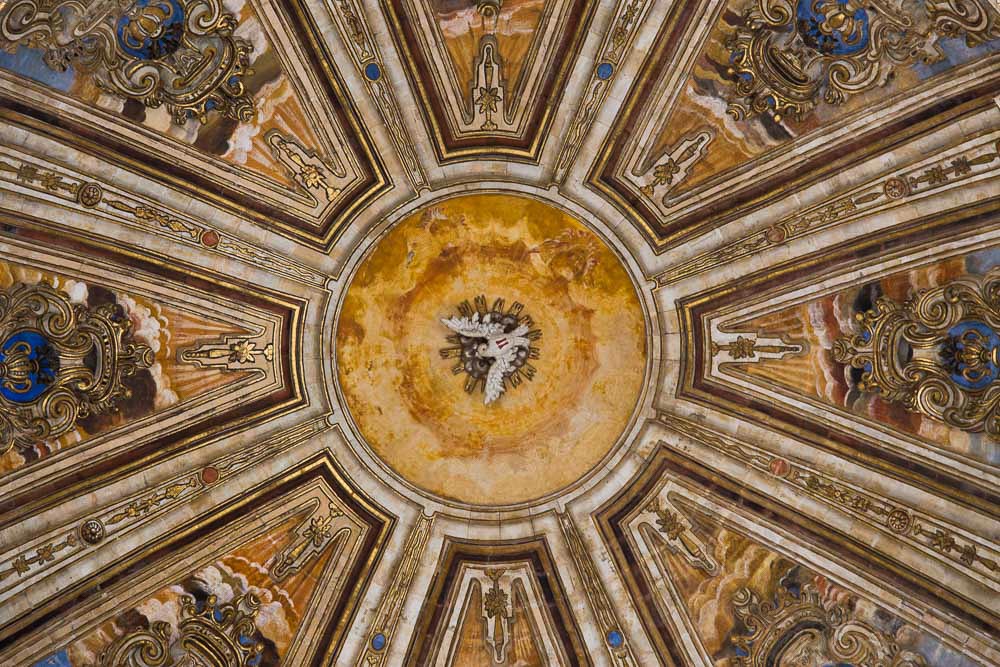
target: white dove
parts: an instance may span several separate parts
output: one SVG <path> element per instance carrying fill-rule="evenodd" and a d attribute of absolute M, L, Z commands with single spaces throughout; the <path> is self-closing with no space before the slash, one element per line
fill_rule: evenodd
<path fill-rule="evenodd" d="M 528 333 L 528 325 L 521 325 L 506 334 L 501 323 L 491 321 L 491 312 L 481 317 L 477 311 L 471 318 L 466 317 L 442 319 L 442 323 L 457 334 L 470 338 L 484 338 L 486 342 L 479 344 L 476 350 L 478 357 L 493 358 L 486 379 L 484 404 L 489 404 L 498 399 L 505 390 L 504 378 L 511 370 L 519 348 L 527 349 L 530 345 L 529 339 L 524 335 Z"/>

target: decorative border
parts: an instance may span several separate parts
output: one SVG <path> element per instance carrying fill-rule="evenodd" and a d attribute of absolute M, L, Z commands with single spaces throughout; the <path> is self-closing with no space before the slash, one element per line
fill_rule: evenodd
<path fill-rule="evenodd" d="M 127 192 L 101 179 L 91 179 L 65 166 L 34 155 L 29 155 L 17 149 L 0 146 L 0 181 L 11 186 L 10 191 L 22 189 L 51 198 L 58 198 L 71 208 L 78 210 L 87 210 L 113 217 L 124 224 L 155 233 L 164 237 L 250 264 L 258 268 L 318 287 L 324 287 L 329 277 L 305 265 L 241 240 L 209 224 L 159 204 L 151 205 L 149 201 Z"/>
<path fill-rule="evenodd" d="M 622 625 L 601 580 L 590 554 L 571 515 L 567 512 L 560 512 L 557 516 L 562 534 L 568 545 L 571 556 L 583 584 L 583 589 L 601 629 L 604 633 L 604 645 L 612 662 L 618 667 L 638 667 L 639 664 L 632 650 Z M 620 636 L 621 644 L 617 647 L 611 646 L 610 639 L 613 632 Z"/>
<path fill-rule="evenodd" d="M 375 613 L 368 643 L 356 663 L 356 667 L 376 667 L 383 664 L 395 635 L 407 593 L 425 552 L 425 548 L 433 526 L 434 518 L 421 513 L 404 546 L 391 583 L 387 588 Z M 384 642 L 381 649 L 375 649 L 372 642 L 377 635 L 382 635 Z"/>
<path fill-rule="evenodd" d="M 55 599 L 40 605 L 0 631 L 0 653 L 5 651 L 44 632 L 45 626 L 62 623 L 80 605 L 93 598 L 107 595 L 107 589 L 141 576 L 143 570 L 155 569 L 158 561 L 181 548 L 223 531 L 227 525 L 241 517 L 250 516 L 268 503 L 314 480 L 322 479 L 336 495 L 338 499 L 372 528 L 358 552 L 363 554 L 344 575 L 344 580 L 354 584 L 346 587 L 328 614 L 329 620 L 319 635 L 324 641 L 314 643 L 314 654 L 309 664 L 316 667 L 333 663 L 342 647 L 342 640 L 351 623 L 396 523 L 396 519 L 362 493 L 344 472 L 328 450 L 313 456 L 295 468 L 248 491 L 218 507 L 209 516 L 193 520 L 173 530 L 154 541 L 118 558 L 101 571 L 61 591 Z"/>
<path fill-rule="evenodd" d="M 318 434 L 331 429 L 325 416 L 294 427 L 254 445 L 223 456 L 206 465 L 191 469 L 106 506 L 92 509 L 86 518 L 66 522 L 0 555 L 0 600 L 6 599 L 45 578 L 53 576 L 109 541 L 130 533 L 173 508 L 189 503 L 202 496 L 221 481 L 237 476 L 261 460 L 278 454 Z"/>
<path fill-rule="evenodd" d="M 348 51 L 356 67 L 361 74 L 372 98 L 376 104 L 411 183 L 417 189 L 428 187 L 427 179 L 401 119 L 399 108 L 390 84 L 386 80 L 384 61 L 374 40 L 363 10 L 357 6 L 356 0 L 328 0 L 327 4 L 335 9 L 333 13 Z"/>
<path fill-rule="evenodd" d="M 775 223 L 747 234 L 716 249 L 699 255 L 655 276 L 658 287 L 662 287 L 696 275 L 728 265 L 748 256 L 755 255 L 804 237 L 912 202 L 929 195 L 951 189 L 974 180 L 998 176 L 1000 168 L 1000 131 L 993 131 L 974 141 L 963 141 L 960 147 L 951 146 L 902 170 L 893 170 L 877 178 L 790 215 Z"/>
<path fill-rule="evenodd" d="M 645 0 L 619 0 L 602 45 L 599 51 L 600 55 L 599 63 L 595 65 L 588 82 L 583 88 L 585 95 L 569 128 L 567 136 L 556 159 L 554 182 L 563 183 L 570 168 L 578 156 L 581 146 L 595 119 L 596 113 L 606 98 L 617 70 L 625 60 L 627 52 L 631 47 L 648 10 L 653 5 Z M 602 76 L 604 67 L 611 67 L 606 76 Z"/>
<path fill-rule="evenodd" d="M 883 497 L 877 493 L 842 481 L 830 475 L 822 473 L 791 457 L 782 457 L 718 433 L 684 418 L 660 412 L 656 419 L 672 430 L 740 461 L 748 466 L 782 481 L 800 494 L 809 496 L 834 508 L 860 519 L 897 539 L 903 540 L 979 581 L 993 580 L 995 589 L 1000 582 L 1000 552 L 996 544 L 981 536 L 969 537 L 967 532 L 955 525 L 934 517 L 923 511 Z"/>

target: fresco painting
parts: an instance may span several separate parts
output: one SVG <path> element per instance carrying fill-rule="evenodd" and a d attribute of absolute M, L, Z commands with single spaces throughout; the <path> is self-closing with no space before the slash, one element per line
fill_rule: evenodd
<path fill-rule="evenodd" d="M 472 85 L 475 81 L 475 64 L 479 55 L 481 38 L 486 35 L 492 35 L 496 38 L 503 63 L 506 88 L 510 91 L 516 90 L 521 74 L 529 60 L 528 55 L 543 17 L 545 9 L 543 0 L 516 0 L 503 2 L 495 18 L 484 18 L 479 12 L 475 3 L 447 0 L 438 0 L 432 3 L 435 18 L 448 52 L 458 88 L 465 97 L 468 104 L 472 103 L 473 90 Z"/>
<path fill-rule="evenodd" d="M 167 104 L 148 106 L 138 99 L 116 94 L 107 87 L 97 85 L 95 77 L 73 64 L 52 66 L 45 50 L 17 41 L 4 44 L 0 37 L 0 68 L 58 90 L 83 103 L 94 105 L 144 127 L 166 135 L 210 156 L 224 160 L 232 165 L 247 169 L 289 189 L 298 189 L 292 174 L 275 158 L 265 139 L 268 131 L 275 130 L 307 146 L 316 147 L 320 144 L 292 79 L 288 76 L 265 28 L 251 3 L 244 0 L 204 0 L 209 4 L 218 2 L 218 9 L 232 15 L 235 27 L 229 29 L 234 40 L 248 47 L 247 63 L 241 69 L 240 81 L 253 108 L 247 107 L 240 120 L 214 111 L 210 102 L 203 118 L 191 117 L 179 124 L 173 119 Z M 197 1 L 186 5 L 186 11 L 193 11 Z"/>
<path fill-rule="evenodd" d="M 395 226 L 357 270 L 342 309 L 336 340 L 339 379 L 355 422 L 379 456 L 403 477 L 434 492 L 464 502 L 481 503 L 491 499 L 517 503 L 552 492 L 578 480 L 606 456 L 633 415 L 644 374 L 646 347 L 642 310 L 633 285 L 619 259 L 601 239 L 567 213 L 535 199 L 509 195 L 472 195 L 445 200 L 418 211 Z M 492 402 L 484 384 L 475 349 L 460 349 L 457 335 L 441 322 L 477 310 L 521 322 L 530 341 L 513 364 L 525 364 L 502 380 L 502 395 Z"/>
<path fill-rule="evenodd" d="M 672 199 L 705 183 L 814 133 L 856 112 L 862 112 L 933 79 L 944 80 L 956 67 L 988 57 L 1000 48 L 1000 31 L 994 26 L 971 36 L 958 28 L 953 35 L 939 30 L 922 10 L 923 3 L 900 1 L 893 14 L 913 23 L 909 33 L 886 32 L 901 44 L 912 42 L 908 51 L 900 47 L 900 53 L 886 53 L 890 39 L 856 35 L 864 49 L 849 53 L 813 41 L 807 36 L 798 36 L 791 24 L 775 27 L 773 41 L 781 40 L 776 47 L 789 57 L 789 66 L 803 77 L 798 83 L 806 88 L 818 86 L 815 99 L 799 101 L 809 109 L 801 114 L 765 112 L 739 118 L 730 103 L 743 103 L 734 82 L 751 77 L 761 78 L 767 69 L 760 63 L 750 63 L 745 71 L 735 64 L 741 48 L 732 44 L 745 20 L 746 12 L 759 4 L 781 17 L 779 10 L 786 7 L 801 20 L 804 7 L 818 5 L 828 13 L 833 6 L 865 14 L 859 3 L 809 2 L 787 3 L 780 0 L 733 0 L 722 10 L 692 69 L 686 76 L 656 138 L 649 145 L 650 161 L 677 146 L 686 138 L 708 130 L 713 137 L 706 155 L 693 163 L 683 180 L 670 189 Z M 837 56 L 846 60 L 854 56 L 881 63 L 864 85 L 858 85 L 840 101 L 832 103 L 823 98 L 829 87 L 820 81 L 829 75 L 824 60 L 835 64 Z M 765 89 L 762 95 L 783 93 L 779 90 Z M 838 26 L 832 31 L 835 36 L 847 28 Z M 925 30 L 918 41 L 913 30 Z M 757 28 L 758 35 L 769 28 Z M 855 66 L 851 61 L 845 72 Z"/>
<path fill-rule="evenodd" d="M 305 567 L 279 584 L 274 582 L 268 573 L 269 562 L 290 544 L 301 517 L 294 517 L 273 527 L 263 535 L 196 569 L 187 577 L 152 593 L 141 602 L 122 611 L 51 656 L 37 662 L 38 666 L 53 664 L 69 667 L 91 667 L 102 664 L 102 654 L 117 641 L 131 633 L 147 631 L 158 623 L 166 623 L 171 629 L 165 641 L 172 661 L 185 660 L 186 650 L 180 640 L 185 596 L 194 599 L 197 610 L 205 610 L 212 600 L 217 609 L 238 599 L 252 596 L 259 603 L 253 625 L 256 631 L 245 635 L 240 643 L 258 650 L 246 651 L 246 665 L 256 667 L 276 667 L 281 664 L 309 606 L 319 578 L 332 554 L 332 549 L 314 559 Z"/>
<path fill-rule="evenodd" d="M 976 663 L 948 648 L 937 638 L 902 619 L 889 610 L 868 601 L 837 582 L 786 557 L 743 534 L 723 525 L 718 519 L 693 509 L 687 513 L 695 533 L 709 548 L 720 569 L 713 577 L 658 540 L 658 551 L 686 607 L 702 645 L 717 667 L 741 667 L 768 663 L 785 667 L 867 667 L 880 657 L 915 667 L 974 667 Z M 834 646 L 832 638 L 852 631 L 863 646 L 855 663 Z"/>
<path fill-rule="evenodd" d="M 804 344 L 804 353 L 785 355 L 782 359 L 763 358 L 752 364 L 728 364 L 726 372 L 745 374 L 756 380 L 774 384 L 857 415 L 873 423 L 882 424 L 916 436 L 955 454 L 992 465 L 1000 464 L 1000 445 L 986 433 L 960 429 L 884 398 L 877 393 L 861 391 L 859 387 L 862 370 L 837 361 L 834 356 L 834 343 L 837 339 L 859 333 L 857 316 L 872 308 L 880 297 L 887 297 L 897 302 L 904 302 L 922 290 L 945 285 L 956 278 L 985 276 L 1000 263 L 1000 248 L 991 247 L 968 255 L 889 274 L 884 277 L 840 290 L 822 297 L 731 325 L 732 330 L 757 332 L 760 337 L 780 338 L 791 344 Z"/>
<path fill-rule="evenodd" d="M 56 438 L 35 443 L 27 447 L 12 447 L 0 457 L 0 474 L 5 474 L 48 458 L 64 450 L 70 449 L 98 435 L 118 429 L 240 379 L 244 372 L 192 365 L 178 360 L 178 350 L 226 335 L 245 333 L 240 327 L 150 300 L 146 297 L 114 290 L 102 285 L 0 259 L 0 291 L 16 285 L 44 282 L 68 295 L 71 303 L 94 308 L 107 304 L 114 306 L 131 322 L 130 330 L 136 342 L 149 346 L 156 361 L 148 368 L 140 370 L 124 381 L 131 395 L 119 403 L 117 411 L 87 416 L 79 420 L 74 428 Z"/>

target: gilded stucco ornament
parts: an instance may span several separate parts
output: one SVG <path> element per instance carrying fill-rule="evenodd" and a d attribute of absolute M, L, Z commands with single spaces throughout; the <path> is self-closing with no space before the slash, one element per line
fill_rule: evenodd
<path fill-rule="evenodd" d="M 924 658 L 912 652 L 901 650 L 892 637 L 867 624 L 851 618 L 851 613 L 845 604 L 825 602 L 817 591 L 807 586 L 795 594 L 781 585 L 772 601 L 762 601 L 757 592 L 745 587 L 737 590 L 732 599 L 733 610 L 746 629 L 746 633 L 733 636 L 737 667 L 761 667 L 780 664 L 790 667 L 812 667 L 816 665 L 835 664 L 864 665 L 868 667 L 927 667 Z"/>
<path fill-rule="evenodd" d="M 856 315 L 862 330 L 859 334 L 834 340 L 833 355 L 836 360 L 863 371 L 858 386 L 861 391 L 875 393 L 910 410 L 966 431 L 985 432 L 994 439 L 1000 438 L 1000 279 L 1000 271 L 993 270 L 985 277 L 966 277 L 920 292 L 903 303 L 884 297 L 877 300 L 873 309 Z"/>
<path fill-rule="evenodd" d="M 152 349 L 131 339 L 131 322 L 115 306 L 105 305 L 93 308 L 71 303 L 68 295 L 44 283 L 29 285 L 20 283 L 0 292 L 0 453 L 15 445 L 28 446 L 62 435 L 73 428 L 78 419 L 115 410 L 119 402 L 131 394 L 123 381 L 140 369 L 150 367 L 154 360 Z"/>
<path fill-rule="evenodd" d="M 304 567 L 334 545 L 338 555 L 352 532 L 353 524 L 338 507 L 335 503 L 329 502 L 325 512 L 316 507 L 307 519 L 296 529 L 294 540 L 279 553 L 269 565 L 269 576 L 276 582 L 283 581 L 296 574 Z"/>
<path fill-rule="evenodd" d="M 46 66 L 57 71 L 73 70 L 91 75 L 95 84 L 104 91 L 123 98 L 138 100 L 153 109 L 165 104 L 177 125 L 194 118 L 206 123 L 208 114 L 214 111 L 236 121 L 248 122 L 254 114 L 254 104 L 241 78 L 249 73 L 250 41 L 235 37 L 236 18 L 223 10 L 222 0 L 95 0 L 86 4 L 73 1 L 13 0 L 6 7 L 0 6 L 0 48 L 13 53 L 20 47 L 43 49 Z"/>
<path fill-rule="evenodd" d="M 514 612 L 511 603 L 513 591 L 511 580 L 504 578 L 505 568 L 485 570 L 485 575 L 493 584 L 483 591 L 481 615 L 484 626 L 484 642 L 490 653 L 495 664 L 504 664 L 507 660 L 507 654 L 511 644 L 511 632 L 510 627 L 513 622 Z M 480 578 L 480 583 L 485 589 L 485 582 Z"/>
<path fill-rule="evenodd" d="M 190 596 L 182 596 L 181 620 L 176 631 L 176 641 L 171 641 L 173 633 L 169 624 L 163 621 L 155 621 L 148 630 L 140 630 L 125 635 L 109 646 L 100 656 L 100 667 L 179 667 L 183 665 L 211 665 L 221 667 L 246 667 L 257 664 L 264 649 L 256 623 L 261 602 L 253 593 L 247 593 L 226 604 L 219 604 L 215 596 L 211 594 L 202 604 Z"/>
<path fill-rule="evenodd" d="M 743 23 L 729 41 L 730 63 L 729 73 L 735 83 L 730 95 L 729 112 L 738 120 L 769 113 L 779 123 L 783 117 L 800 119 L 822 102 L 839 105 L 849 97 L 885 84 L 897 66 L 936 62 L 943 57 L 937 42 L 944 37 L 964 36 L 969 46 L 1000 37 L 1000 19 L 980 0 L 944 0 L 940 2 L 912 3 L 901 0 L 875 0 L 867 3 L 854 0 L 758 0 L 744 12 Z"/>

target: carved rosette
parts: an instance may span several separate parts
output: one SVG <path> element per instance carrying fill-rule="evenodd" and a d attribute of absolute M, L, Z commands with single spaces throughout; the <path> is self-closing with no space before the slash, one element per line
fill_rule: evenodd
<path fill-rule="evenodd" d="M 862 329 L 859 334 L 834 340 L 833 355 L 836 360 L 863 371 L 857 387 L 862 391 L 876 393 L 886 400 L 965 431 L 985 432 L 994 439 L 1000 438 L 1000 279 L 1000 271 L 993 270 L 983 279 L 971 277 L 957 279 L 945 285 L 919 292 L 914 298 L 902 303 L 884 297 L 877 300 L 874 308 L 856 316 Z"/>
<path fill-rule="evenodd" d="M 70 302 L 68 295 L 43 282 L 33 285 L 19 284 L 0 292 L 0 453 L 15 445 L 28 446 L 62 435 L 73 428 L 78 419 L 115 410 L 119 402 L 130 396 L 124 380 L 142 368 L 149 368 L 155 360 L 151 349 L 130 339 L 131 323 L 116 306 L 108 305 L 92 308 Z"/>
<path fill-rule="evenodd" d="M 223 10 L 222 0 L 95 0 L 87 4 L 66 0 L 50 3 L 37 0 L 13 0 L 5 6 L 0 5 L 0 48 L 13 53 L 20 47 L 44 49 L 44 61 L 52 70 L 63 71 L 70 67 L 79 72 L 91 74 L 97 87 L 120 97 L 138 100 L 153 109 L 165 104 L 178 125 L 194 117 L 206 123 L 208 113 L 213 111 L 237 121 L 249 121 L 254 114 L 254 102 L 243 86 L 242 76 L 249 73 L 250 41 L 235 37 L 236 18 Z"/>
<path fill-rule="evenodd" d="M 755 591 L 745 587 L 736 591 L 731 601 L 736 618 L 742 623 L 746 632 L 733 637 L 738 667 L 763 667 L 767 665 L 804 665 L 849 664 L 870 667 L 927 667 L 921 655 L 901 650 L 891 636 L 851 617 L 849 609 L 843 604 L 824 605 L 818 593 L 806 587 L 797 596 L 780 586 L 772 602 L 762 601 Z"/>

